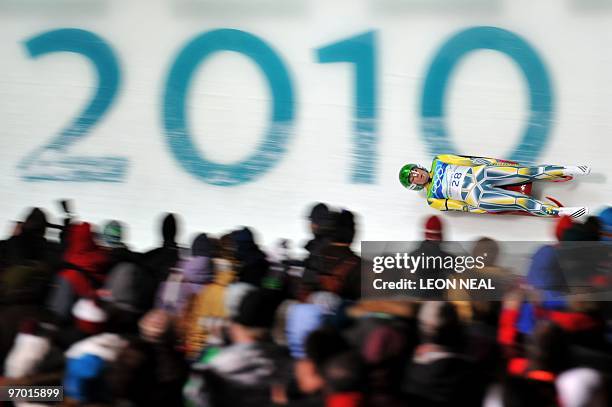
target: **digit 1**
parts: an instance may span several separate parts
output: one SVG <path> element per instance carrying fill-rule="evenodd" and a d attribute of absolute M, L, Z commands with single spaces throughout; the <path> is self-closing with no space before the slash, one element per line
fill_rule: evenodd
<path fill-rule="evenodd" d="M 376 79 L 377 75 L 376 32 L 370 31 L 317 49 L 318 63 L 326 63 L 347 62 L 355 65 L 354 84 L 355 91 L 354 96 L 353 126 L 354 158 L 351 180 L 354 183 L 373 184 L 376 177 L 377 143 L 377 86 Z"/>

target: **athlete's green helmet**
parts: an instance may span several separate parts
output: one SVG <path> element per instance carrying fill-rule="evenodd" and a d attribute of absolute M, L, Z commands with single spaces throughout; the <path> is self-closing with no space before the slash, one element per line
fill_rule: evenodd
<path fill-rule="evenodd" d="M 427 172 L 427 169 L 417 164 L 406 164 L 400 169 L 399 176 L 400 183 L 406 188 L 410 190 L 414 190 L 416 191 L 424 189 L 424 185 L 420 185 L 411 183 L 410 179 L 410 175 L 413 169 L 421 169 Z"/>

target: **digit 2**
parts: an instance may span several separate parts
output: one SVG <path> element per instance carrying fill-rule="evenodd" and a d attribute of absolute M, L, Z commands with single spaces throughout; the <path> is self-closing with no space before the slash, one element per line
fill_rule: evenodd
<path fill-rule="evenodd" d="M 98 78 L 97 88 L 93 97 L 79 115 L 46 144 L 36 149 L 24 158 L 17 167 L 21 178 L 27 181 L 87 181 L 120 182 L 125 176 L 128 163 L 127 158 L 112 156 L 79 156 L 70 154 L 70 147 L 79 141 L 84 139 L 108 110 L 116 97 L 121 77 L 117 59 L 111 47 L 98 35 L 82 29 L 66 28 L 48 31 L 37 35 L 24 42 L 30 58 L 36 58 L 50 53 L 63 52 L 71 52 L 84 56 L 93 64 Z"/>

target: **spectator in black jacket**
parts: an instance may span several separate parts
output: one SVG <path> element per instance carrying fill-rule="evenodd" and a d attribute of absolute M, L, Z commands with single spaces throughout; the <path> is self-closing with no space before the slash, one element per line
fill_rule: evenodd
<path fill-rule="evenodd" d="M 333 216 L 334 224 L 330 243 L 319 251 L 319 255 L 312 260 L 310 267 L 305 272 L 303 280 L 306 287 L 311 290 L 321 290 L 334 293 L 345 299 L 354 300 L 359 298 L 361 291 L 360 282 L 361 258 L 352 251 L 350 247 L 353 241 L 356 231 L 355 221 L 353 213 L 347 210 L 343 210 Z"/>
<path fill-rule="evenodd" d="M 142 264 L 146 270 L 155 275 L 156 285 L 153 292 L 157 292 L 157 286 L 168 277 L 171 268 L 175 266 L 179 259 L 179 248 L 176 242 L 177 229 L 178 229 L 176 216 L 169 212 L 164 218 L 162 224 L 162 234 L 163 242 L 161 247 L 149 251 L 143 254 L 142 259 Z"/>

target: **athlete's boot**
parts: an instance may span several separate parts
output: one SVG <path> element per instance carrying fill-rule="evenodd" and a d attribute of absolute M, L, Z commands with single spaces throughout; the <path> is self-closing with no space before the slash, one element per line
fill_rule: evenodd
<path fill-rule="evenodd" d="M 584 165 L 581 165 L 577 166 L 565 166 L 563 171 L 563 175 L 566 176 L 574 176 L 589 175 L 591 171 L 591 167 Z"/>
<path fill-rule="evenodd" d="M 569 216 L 573 218 L 579 218 L 579 217 L 588 215 L 589 211 L 588 207 L 561 207 L 559 208 L 558 209 L 558 215 L 561 216 Z"/>

